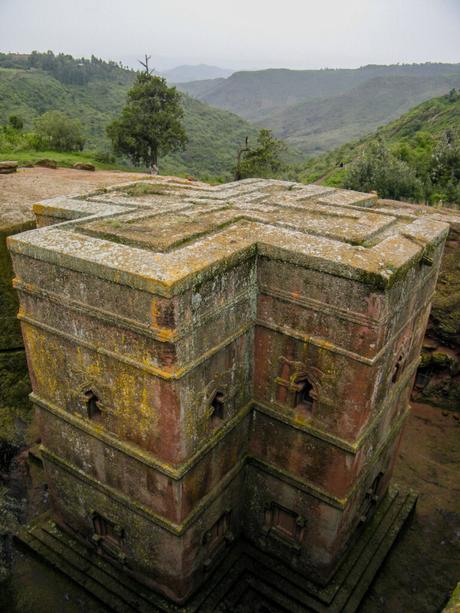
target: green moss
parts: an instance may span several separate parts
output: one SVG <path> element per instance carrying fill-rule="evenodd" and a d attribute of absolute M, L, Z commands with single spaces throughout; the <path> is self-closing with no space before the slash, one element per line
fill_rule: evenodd
<path fill-rule="evenodd" d="M 453 592 L 449 601 L 443 611 L 443 613 L 458 613 L 460 610 L 460 582 L 459 582 Z"/>
<path fill-rule="evenodd" d="M 120 192 L 121 191 L 128 195 L 132 197 L 138 197 L 146 195 L 165 195 L 167 189 L 171 189 L 171 186 L 158 184 L 140 183 L 133 183 L 135 184 L 120 188 Z"/>

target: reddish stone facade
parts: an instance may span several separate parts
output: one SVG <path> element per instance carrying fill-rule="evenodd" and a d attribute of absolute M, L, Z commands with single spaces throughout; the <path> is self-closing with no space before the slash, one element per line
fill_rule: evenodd
<path fill-rule="evenodd" d="M 211 571 L 241 538 L 316 581 L 325 585 L 387 488 L 400 439 L 448 227 L 438 220 L 374 210 L 374 195 L 275 181 L 251 180 L 215 187 L 188 181 L 158 179 L 80 197 L 52 200 L 35 206 L 39 229 L 9 239 L 20 299 L 20 315 L 42 438 L 42 450 L 55 519 L 99 552 L 174 601 L 183 602 L 207 580 Z"/>

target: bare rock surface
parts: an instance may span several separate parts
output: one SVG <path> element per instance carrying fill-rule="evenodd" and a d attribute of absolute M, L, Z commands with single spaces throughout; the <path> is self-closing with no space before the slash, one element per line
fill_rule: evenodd
<path fill-rule="evenodd" d="M 8 174 L 15 173 L 17 169 L 18 165 L 18 161 L 0 161 L 0 174 Z"/>
<path fill-rule="evenodd" d="M 32 204 L 42 199 L 63 195 L 80 193 L 84 191 L 148 177 L 147 175 L 114 171 L 84 171 L 77 173 L 72 169 L 65 168 L 53 169 L 37 167 L 33 168 L 20 168 L 16 174 L 0 177 L 0 225 L 24 221 L 33 219 Z"/>
<path fill-rule="evenodd" d="M 89 163 L 75 163 L 72 168 L 78 170 L 94 171 L 97 169 L 96 168 L 93 164 Z"/>

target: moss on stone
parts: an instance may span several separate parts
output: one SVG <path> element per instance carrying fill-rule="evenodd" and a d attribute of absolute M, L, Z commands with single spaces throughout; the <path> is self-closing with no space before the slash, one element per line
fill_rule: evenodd
<path fill-rule="evenodd" d="M 442 268 L 439 278 L 436 293 L 433 301 L 432 316 L 435 331 L 440 338 L 444 340 L 451 341 L 456 337 L 460 338 L 460 248 L 451 253 L 447 253 L 443 259 Z"/>
<path fill-rule="evenodd" d="M 443 610 L 443 613 L 460 613 L 460 582 L 459 582 L 453 592 L 450 599 L 446 606 Z"/>

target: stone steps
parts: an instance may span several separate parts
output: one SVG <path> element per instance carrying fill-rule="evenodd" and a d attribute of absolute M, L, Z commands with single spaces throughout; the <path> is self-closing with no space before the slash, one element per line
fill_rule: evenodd
<path fill-rule="evenodd" d="M 208 587 L 203 589 L 184 607 L 178 606 L 140 583 L 130 575 L 124 572 L 85 546 L 71 535 L 62 530 L 48 517 L 41 517 L 39 522 L 26 530 L 22 530 L 16 538 L 56 569 L 69 577 L 110 609 L 118 612 L 161 613 L 193 613 L 206 610 L 212 611 L 221 599 L 225 586 L 230 589 L 240 571 L 236 566 L 242 554 L 234 550 L 212 575 L 212 581 Z M 214 589 L 217 582 L 220 589 Z"/>
<path fill-rule="evenodd" d="M 247 596 L 248 590 L 272 603 L 274 612 L 304 613 L 310 611 L 338 613 L 354 613 L 416 503 L 416 497 L 413 493 L 401 494 L 393 488 L 381 503 L 327 586 L 321 587 L 289 568 L 246 543 L 234 547 L 211 574 L 206 584 L 182 607 L 174 604 L 136 580 L 133 576 L 101 556 L 55 524 L 48 516 L 43 516 L 32 526 L 22 529 L 16 538 L 59 571 L 65 574 L 110 609 L 117 612 L 162 613 L 210 613 L 214 611 L 236 611 Z"/>
<path fill-rule="evenodd" d="M 251 569 L 251 576 L 248 581 L 254 589 L 273 601 L 293 612 L 306 610 L 351 613 L 355 611 L 374 578 L 379 568 L 416 504 L 416 495 L 411 492 L 403 495 L 393 489 L 384 499 L 369 523 L 364 529 L 356 542 L 327 586 L 323 588 L 307 580 L 293 571 L 279 565 L 274 569 L 272 560 L 268 561 L 254 548 L 247 553 L 256 562 Z"/>
<path fill-rule="evenodd" d="M 92 556 L 90 550 L 85 549 L 77 540 L 71 538 L 64 532 L 58 529 L 52 521 L 49 520 L 33 527 L 28 531 L 17 536 L 19 540 L 54 567 L 68 576 L 110 609 L 121 613 L 126 612 L 154 613 L 165 610 L 155 606 L 149 597 L 145 598 L 144 590 L 126 574 L 118 571 L 118 569 L 96 554 Z"/>

